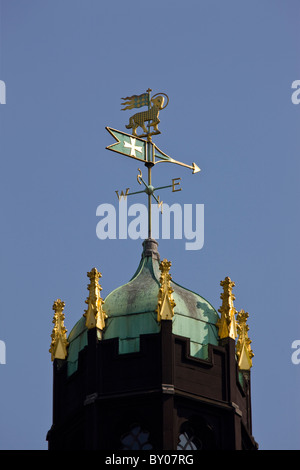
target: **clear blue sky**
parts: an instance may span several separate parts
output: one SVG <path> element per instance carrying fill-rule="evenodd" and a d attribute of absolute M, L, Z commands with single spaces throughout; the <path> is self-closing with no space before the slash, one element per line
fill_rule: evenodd
<path fill-rule="evenodd" d="M 160 255 L 172 261 L 171 273 L 174 280 L 204 296 L 218 309 L 220 305 L 221 281 L 227 274 L 235 282 L 236 308 L 249 311 L 250 336 L 254 353 L 252 376 L 253 434 L 262 449 L 300 449 L 300 365 L 291 363 L 292 341 L 300 339 L 299 302 L 299 195 L 300 106 L 291 103 L 292 81 L 300 79 L 299 45 L 300 5 L 298 0 L 212 0 L 160 1 L 38 0 L 0 0 L 0 80 L 5 81 L 7 89 L 6 104 L 0 105 L 1 201 L 1 292 L 0 339 L 6 343 L 6 364 L 0 365 L 0 449 L 46 449 L 46 432 L 52 420 L 52 365 L 49 352 L 54 300 L 61 297 L 65 302 L 66 325 L 68 332 L 84 312 L 88 280 L 85 274 L 94 266 L 102 272 L 103 296 L 129 280 L 138 265 L 142 248 L 140 240 L 99 240 L 96 235 L 96 208 L 102 203 L 117 204 L 115 191 L 128 187 L 137 190 L 137 163 L 104 149 L 113 142 L 104 126 L 124 130 L 130 113 L 120 111 L 121 97 L 142 93 L 149 87 L 155 92 L 166 92 L 170 98 L 169 106 L 161 112 L 160 135 L 154 140 L 159 148 L 176 159 L 191 164 L 194 160 L 202 170 L 199 175 L 175 165 L 154 167 L 153 175 L 155 185 L 169 184 L 171 178 L 181 177 L 182 192 L 163 192 L 162 199 L 170 203 L 205 204 L 205 244 L 200 251 L 186 251 L 184 240 L 158 240 Z M 146 202 L 137 196 L 136 202 Z"/>

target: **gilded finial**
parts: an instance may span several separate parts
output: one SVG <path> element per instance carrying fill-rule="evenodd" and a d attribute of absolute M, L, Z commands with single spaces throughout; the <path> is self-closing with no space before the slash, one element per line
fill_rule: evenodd
<path fill-rule="evenodd" d="M 101 273 L 95 268 L 86 274 L 90 278 L 90 282 L 87 288 L 89 291 L 89 296 L 85 302 L 88 306 L 87 311 L 86 309 L 84 315 L 86 319 L 86 325 L 88 329 L 97 328 L 101 330 L 105 329 L 105 320 L 107 317 L 103 309 L 104 300 L 101 297 L 100 293 L 102 288 L 99 284 L 99 278 L 102 277 Z"/>
<path fill-rule="evenodd" d="M 242 309 L 237 316 L 237 328 L 239 336 L 236 346 L 236 353 L 238 360 L 238 366 L 240 370 L 249 370 L 252 366 L 252 359 L 254 355 L 252 350 L 250 346 L 251 342 L 248 336 L 249 327 L 247 324 L 247 319 L 249 314 Z"/>
<path fill-rule="evenodd" d="M 52 339 L 49 351 L 51 354 L 51 360 L 58 359 L 65 359 L 67 355 L 67 348 L 68 344 L 67 339 L 67 330 L 64 325 L 65 316 L 63 312 L 65 305 L 65 303 L 58 298 L 53 304 L 54 316 L 53 320 L 54 326 L 51 336 Z"/>
<path fill-rule="evenodd" d="M 222 300 L 222 304 L 219 310 L 218 310 L 221 314 L 221 316 L 217 322 L 216 326 L 219 328 L 218 334 L 221 339 L 228 337 L 235 339 L 237 336 L 237 331 L 235 315 L 236 315 L 236 310 L 234 307 L 233 301 L 236 299 L 232 292 L 232 288 L 236 285 L 228 276 L 219 284 L 223 287 L 223 292 L 220 297 Z"/>
<path fill-rule="evenodd" d="M 161 272 L 160 281 L 160 286 L 158 297 L 158 304 L 156 312 L 157 312 L 157 321 L 159 322 L 162 320 L 170 320 L 174 317 L 174 312 L 175 302 L 172 296 L 173 290 L 171 287 L 171 276 L 169 272 L 172 263 L 164 259 L 159 266 Z"/>

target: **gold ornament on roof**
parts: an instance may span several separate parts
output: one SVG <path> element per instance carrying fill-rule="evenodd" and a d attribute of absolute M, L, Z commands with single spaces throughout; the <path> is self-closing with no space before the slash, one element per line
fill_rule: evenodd
<path fill-rule="evenodd" d="M 167 106 L 169 102 L 169 97 L 164 93 L 157 93 L 150 99 L 150 92 L 153 91 L 149 88 L 146 93 L 139 95 L 135 95 L 124 98 L 122 98 L 123 101 L 122 106 L 126 106 L 122 110 L 137 108 L 144 106 L 148 106 L 148 110 L 137 113 L 129 118 L 129 124 L 125 126 L 128 129 L 132 129 L 132 135 L 138 137 L 147 137 L 151 140 L 151 136 L 159 134 L 158 125 L 160 123 L 159 112 Z M 138 136 L 136 131 L 138 127 L 142 128 L 143 133 Z M 146 127 L 146 122 L 148 122 L 148 130 Z M 153 131 L 149 132 L 151 127 L 153 127 Z M 167 98 L 167 102 L 165 105 L 165 97 Z"/>
<path fill-rule="evenodd" d="M 102 288 L 99 284 L 99 278 L 102 277 L 101 273 L 95 268 L 86 274 L 90 278 L 90 282 L 87 288 L 89 291 L 89 296 L 85 302 L 88 306 L 87 310 L 85 310 L 84 316 L 86 319 L 86 326 L 88 329 L 97 328 L 101 330 L 105 329 L 105 321 L 107 317 L 103 309 L 104 300 L 101 297 L 100 293 Z"/>
<path fill-rule="evenodd" d="M 67 356 L 67 351 L 68 343 L 66 334 L 67 330 L 64 325 L 65 316 L 63 312 L 65 305 L 65 303 L 58 298 L 53 305 L 53 309 L 55 313 L 53 319 L 54 327 L 51 336 L 52 339 L 49 351 L 51 354 L 51 360 L 58 359 L 62 359 L 64 360 Z"/>
<path fill-rule="evenodd" d="M 247 319 L 249 314 L 242 309 L 237 316 L 237 328 L 239 336 L 236 346 L 236 353 L 238 360 L 238 366 L 240 370 L 249 370 L 252 366 L 252 359 L 254 355 L 250 345 L 251 341 L 248 336 L 249 327 L 247 324 Z"/>
<path fill-rule="evenodd" d="M 157 321 L 159 322 L 162 320 L 171 320 L 174 315 L 174 308 L 176 305 L 172 295 L 174 291 L 171 286 L 171 276 L 169 272 L 172 263 L 165 259 L 159 265 L 161 273 L 160 280 L 160 286 L 158 297 L 158 304 L 156 312 L 157 312 Z"/>
<path fill-rule="evenodd" d="M 223 292 L 220 297 L 222 300 L 222 304 L 219 310 L 218 310 L 221 314 L 221 316 L 217 322 L 216 326 L 217 326 L 219 330 L 218 332 L 220 339 L 229 337 L 233 339 L 237 338 L 237 333 L 236 320 L 235 316 L 237 312 L 234 306 L 233 301 L 236 299 L 232 292 L 232 288 L 236 285 L 228 276 L 219 284 L 223 287 Z"/>

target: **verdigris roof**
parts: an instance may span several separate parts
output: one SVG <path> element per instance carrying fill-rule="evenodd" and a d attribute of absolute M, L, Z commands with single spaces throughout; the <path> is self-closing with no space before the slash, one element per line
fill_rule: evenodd
<path fill-rule="evenodd" d="M 137 270 L 129 282 L 113 290 L 104 300 L 103 308 L 107 316 L 105 327 L 101 339 L 119 338 L 119 354 L 134 352 L 139 350 L 140 335 L 147 334 L 160 333 L 160 324 L 157 320 L 157 307 L 160 282 L 159 255 L 157 249 L 157 241 L 148 238 L 143 244 L 143 253 Z M 218 314 L 209 302 L 198 294 L 181 286 L 175 282 L 171 280 L 172 295 L 175 302 L 174 313 L 172 321 L 172 332 L 177 335 L 190 338 L 190 355 L 204 359 L 207 358 L 207 348 L 208 344 L 218 345 L 218 335 L 216 325 Z M 68 337 L 69 347 L 68 359 L 70 372 L 76 367 L 76 358 L 79 352 L 87 343 L 87 337 L 84 316 L 75 326 Z"/>

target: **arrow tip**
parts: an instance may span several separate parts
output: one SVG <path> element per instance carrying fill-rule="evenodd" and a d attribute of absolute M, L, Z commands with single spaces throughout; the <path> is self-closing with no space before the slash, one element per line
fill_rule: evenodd
<path fill-rule="evenodd" d="M 194 174 L 201 171 L 201 169 L 194 163 L 192 164 L 193 170 L 193 174 Z"/>

